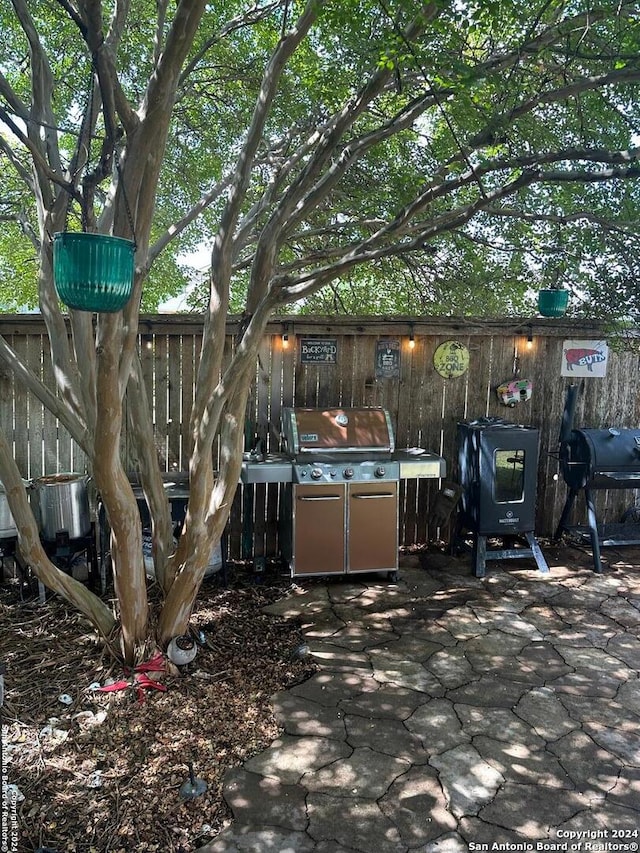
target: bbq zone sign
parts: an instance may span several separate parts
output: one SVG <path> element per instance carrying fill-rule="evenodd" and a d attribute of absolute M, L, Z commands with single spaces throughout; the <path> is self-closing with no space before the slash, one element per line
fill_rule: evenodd
<path fill-rule="evenodd" d="M 303 364 L 337 364 L 337 352 L 338 348 L 337 339 L 299 338 L 300 356 L 300 362 Z"/>
<path fill-rule="evenodd" d="M 609 350 L 606 342 L 590 340 L 564 340 L 563 345 L 561 376 L 570 377 L 605 377 L 607 368 Z"/>

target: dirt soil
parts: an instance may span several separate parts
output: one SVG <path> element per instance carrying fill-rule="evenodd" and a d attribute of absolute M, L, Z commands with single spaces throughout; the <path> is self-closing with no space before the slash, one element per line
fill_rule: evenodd
<path fill-rule="evenodd" d="M 269 702 L 273 693 L 308 678 L 314 667 L 301 651 L 302 638 L 296 625 L 262 613 L 262 607 L 282 596 L 291 581 L 268 575 L 260 585 L 243 567 L 232 569 L 226 589 L 219 580 L 205 581 L 191 624 L 203 642 L 193 663 L 172 672 L 147 674 L 167 687 L 166 691 L 136 688 L 133 677 L 116 664 L 86 620 L 58 598 L 51 595 L 44 605 L 24 593 L 18 580 L 10 579 L 0 586 L 0 661 L 6 664 L 3 716 L 3 749 L 10 783 L 18 786 L 19 853 L 46 847 L 57 853 L 186 853 L 211 840 L 229 823 L 230 813 L 221 794 L 224 771 L 265 748 L 279 733 Z M 205 781 L 207 792 L 189 801 L 181 797 L 181 787 L 190 781 L 190 761 L 194 777 Z M 99 692 L 94 686 L 123 680 L 128 684 L 115 692 Z"/>

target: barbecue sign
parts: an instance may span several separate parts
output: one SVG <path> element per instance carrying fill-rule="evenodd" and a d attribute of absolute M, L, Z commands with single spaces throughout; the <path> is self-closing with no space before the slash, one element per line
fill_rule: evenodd
<path fill-rule="evenodd" d="M 386 339 L 376 341 L 376 359 L 375 372 L 376 378 L 388 379 L 399 378 L 400 374 L 400 341 L 397 339 Z"/>
<path fill-rule="evenodd" d="M 561 376 L 570 377 L 602 377 L 606 376 L 608 357 L 608 346 L 605 341 L 583 340 L 564 340 L 563 345 Z"/>
<path fill-rule="evenodd" d="M 337 364 L 337 339 L 301 338 L 299 342 L 300 350 L 300 360 L 302 364 Z"/>
<path fill-rule="evenodd" d="M 466 346 L 460 342 L 455 340 L 449 340 L 440 344 L 435 351 L 433 358 L 433 362 L 435 369 L 439 375 L 445 378 L 456 378 L 461 376 L 467 371 L 469 364 L 469 352 Z"/>

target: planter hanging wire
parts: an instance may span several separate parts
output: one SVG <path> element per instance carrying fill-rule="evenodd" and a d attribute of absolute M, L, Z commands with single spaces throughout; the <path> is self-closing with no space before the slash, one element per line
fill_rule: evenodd
<path fill-rule="evenodd" d="M 83 211 L 83 231 L 76 232 L 67 230 L 53 234 L 53 275 L 55 288 L 61 301 L 70 308 L 90 312 L 117 312 L 125 306 L 132 294 L 135 270 L 134 261 L 136 246 L 133 219 L 124 186 L 118 153 L 115 147 L 116 170 L 122 185 L 124 201 L 134 240 L 86 231 L 87 217 Z M 87 120 L 91 126 L 93 110 L 93 85 L 91 85 L 90 101 Z M 71 197 L 70 193 L 65 217 L 68 222 Z M 105 126 L 110 125 L 105 112 Z"/>

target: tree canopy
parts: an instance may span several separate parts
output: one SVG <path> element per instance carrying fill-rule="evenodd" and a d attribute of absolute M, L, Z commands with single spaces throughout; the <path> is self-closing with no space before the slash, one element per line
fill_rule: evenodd
<path fill-rule="evenodd" d="M 413 307 L 423 314 L 530 312 L 534 304 L 532 286 L 571 286 L 579 309 L 590 315 L 635 316 L 638 311 L 636 282 L 638 188 L 634 176 L 638 138 L 638 17 L 635 3 L 467 3 L 366 2 L 318 3 L 313 27 L 281 73 L 252 167 L 236 239 L 232 308 L 242 310 L 259 231 L 287 192 L 298 208 L 284 228 L 278 251 L 282 276 L 309 281 L 320 267 L 334 267 L 330 289 L 309 295 L 297 310 L 389 313 Z M 148 311 L 185 288 L 193 276 L 183 258 L 213 236 L 266 67 L 280 36 L 304 6 L 291 2 L 207 4 L 178 84 L 157 194 L 142 307 Z M 6 224 L 0 242 L 0 268 L 14 286 L 4 297 L 5 308 L 37 304 L 37 214 L 24 146 L 14 132 L 44 133 L 46 122 L 29 114 L 29 35 L 4 6 L 1 39 L 3 56 L 16 58 L 2 66 L 3 174 L 0 215 Z M 67 2 L 29 2 L 29 15 L 41 38 L 55 94 L 55 123 L 62 166 L 70 165 L 87 106 L 100 98 L 92 89 L 92 61 Z M 116 3 L 121 30 L 115 60 L 123 98 L 140 102 L 173 19 L 168 5 L 140 1 Z M 88 170 L 98 167 L 106 132 L 99 117 L 87 144 Z M 295 191 L 307 174 L 314 177 L 313 193 Z M 194 288 L 192 304 L 198 308 L 206 297 L 206 288 Z M 385 82 L 367 92 L 363 82 L 376 76 Z M 75 202 L 70 207 L 71 228 L 81 213 Z"/>
<path fill-rule="evenodd" d="M 48 333 L 55 389 L 47 387 L 0 337 L 0 358 L 56 417 L 84 453 L 108 515 L 122 652 L 132 662 L 148 639 L 153 624 L 161 647 L 185 629 L 214 544 L 220 538 L 239 479 L 245 411 L 263 333 L 274 311 L 330 309 L 490 314 L 522 311 L 533 305 L 531 290 L 539 284 L 572 286 L 585 311 L 615 318 L 638 316 L 637 265 L 640 43 L 636 0 L 453 1 L 449 0 L 176 0 L 12 0 L 0 8 L 0 160 L 2 164 L 0 268 L 12 285 L 3 299 L 7 308 L 38 302 Z M 204 243 L 211 248 L 209 272 L 199 297 L 203 320 L 202 344 L 190 413 L 189 498 L 185 522 L 175 550 L 138 351 L 138 314 L 182 287 L 188 279 L 179 258 Z M 53 236 L 60 231 L 81 229 L 136 241 L 133 295 L 118 313 L 62 312 L 53 277 Z M 111 608 L 55 566 L 44 551 L 7 435 L 0 431 L 0 475 L 18 528 L 21 549 L 42 581 L 74 603 L 107 635 L 117 626 Z M 125 402 L 152 525 L 155 568 L 163 599 L 157 622 L 151 620 L 142 555 L 140 514 L 119 452 Z M 230 359 L 226 360 L 224 326 L 231 308 L 244 315 Z"/>

